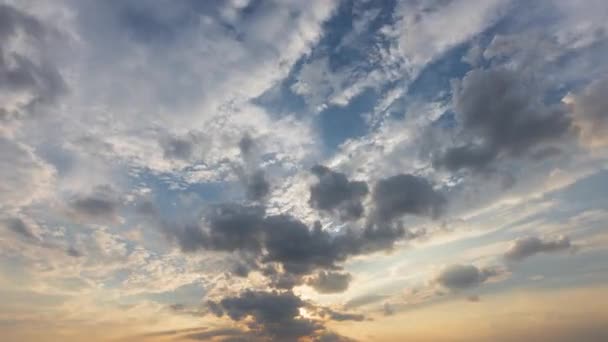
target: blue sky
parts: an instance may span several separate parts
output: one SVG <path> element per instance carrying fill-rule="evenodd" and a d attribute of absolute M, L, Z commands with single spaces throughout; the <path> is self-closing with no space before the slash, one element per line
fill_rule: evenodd
<path fill-rule="evenodd" d="M 606 231 L 608 180 L 608 4 L 601 0 L 513 0 L 277 1 L 255 0 L 197 1 L 22 1 L 0 0 L 0 223 L 0 294 L 0 335 L 6 341 L 186 341 L 512 341 L 516 340 L 601 341 L 608 339 L 606 302 L 608 236 Z"/>

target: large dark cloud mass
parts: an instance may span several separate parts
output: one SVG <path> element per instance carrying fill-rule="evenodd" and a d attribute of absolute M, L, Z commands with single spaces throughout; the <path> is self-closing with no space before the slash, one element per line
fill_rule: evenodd
<path fill-rule="evenodd" d="M 299 310 L 307 304 L 291 292 L 278 292 L 246 291 L 237 296 L 224 298 L 217 304 L 222 308 L 220 315 L 224 314 L 234 321 L 242 321 L 248 318 L 252 318 L 248 325 L 252 333 L 260 337 L 264 337 L 282 341 L 296 341 L 299 337 L 312 336 L 324 329 L 321 324 L 313 320 L 301 317 Z"/>
<path fill-rule="evenodd" d="M 0 120 L 20 115 L 22 111 L 32 109 L 39 104 L 52 102 L 65 91 L 65 83 L 56 67 L 47 61 L 42 53 L 39 58 L 32 58 L 18 51 L 13 51 L 10 42 L 20 35 L 24 35 L 36 43 L 33 50 L 39 53 L 38 49 L 43 49 L 45 40 L 51 31 L 36 18 L 6 4 L 0 4 L 0 92 L 4 93 L 4 103 L 0 104 Z M 12 101 L 11 97 L 16 97 Z"/>
<path fill-rule="evenodd" d="M 563 251 L 570 249 L 572 246 L 569 238 L 564 236 L 554 240 L 543 240 L 537 237 L 528 237 L 515 240 L 504 255 L 507 260 L 514 261 L 518 261 L 540 253 L 547 253 Z"/>
<path fill-rule="evenodd" d="M 372 194 L 374 206 L 374 219 L 383 222 L 387 222 L 407 214 L 424 216 L 435 218 L 441 214 L 446 202 L 445 198 L 441 194 L 434 190 L 430 182 L 424 178 L 418 176 L 407 174 L 401 174 L 378 181 Z"/>
<path fill-rule="evenodd" d="M 232 203 L 214 205 L 205 212 L 202 221 L 179 225 L 164 223 L 163 230 L 187 252 L 193 252 L 200 249 L 235 253 L 243 260 L 236 263 L 231 273 L 245 278 L 251 270 L 257 270 L 268 279 L 270 286 L 280 289 L 288 289 L 306 283 L 321 293 L 334 293 L 346 290 L 351 279 L 350 275 L 338 272 L 342 263 L 352 256 L 372 253 L 392 248 L 397 241 L 404 238 L 414 238 L 418 235 L 410 233 L 397 218 L 407 214 L 437 217 L 441 212 L 446 201 L 424 178 L 411 175 L 398 175 L 378 182 L 373 194 L 374 215 L 360 227 L 350 226 L 338 233 L 330 233 L 322 228 L 318 222 L 311 227 L 294 217 L 286 214 L 267 215 L 264 206 Z M 368 191 L 365 183 L 348 181 L 344 175 L 322 167 L 315 167 L 321 181 L 311 188 L 311 201 L 326 209 L 335 208 L 345 201 L 360 201 L 360 197 Z M 253 144 L 245 137 L 241 142 L 242 153 L 249 154 Z M 330 201 L 322 200 L 326 191 L 330 193 Z M 304 277 L 317 271 L 321 272 L 312 277 Z"/>
<path fill-rule="evenodd" d="M 226 297 L 217 302 L 210 301 L 206 304 L 215 308 L 211 311 L 218 317 L 226 316 L 234 321 L 246 323 L 249 330 L 247 336 L 265 340 L 269 339 L 273 341 L 297 341 L 301 338 L 307 338 L 316 341 L 351 341 L 328 330 L 325 326 L 325 321 L 329 320 L 340 321 L 360 321 L 366 318 L 360 314 L 340 312 L 327 308 L 316 306 L 303 300 L 290 291 L 279 292 L 275 291 L 258 291 L 246 290 L 238 295 Z M 301 309 L 306 309 L 318 318 L 306 318 L 301 315 Z M 330 335 L 334 339 L 329 339 Z"/>
<path fill-rule="evenodd" d="M 545 104 L 543 91 L 525 75 L 514 70 L 498 68 L 484 70 L 478 69 L 469 72 L 454 90 L 453 103 L 462 131 L 463 144 L 449 148 L 436 157 L 434 161 L 435 166 L 445 168 L 452 171 L 467 169 L 478 171 L 490 171 L 493 162 L 504 157 L 520 157 L 540 150 L 558 142 L 571 132 L 571 120 L 562 106 L 552 106 Z"/>
<path fill-rule="evenodd" d="M 310 171 L 318 178 L 318 182 L 310 187 L 310 197 L 309 202 L 312 207 L 321 210 L 329 212 L 335 212 L 344 220 L 358 219 L 363 215 L 364 209 L 361 201 L 364 196 L 368 194 L 368 187 L 366 183 L 362 181 L 349 181 L 345 174 L 333 171 L 326 167 L 321 165 L 316 165 Z"/>

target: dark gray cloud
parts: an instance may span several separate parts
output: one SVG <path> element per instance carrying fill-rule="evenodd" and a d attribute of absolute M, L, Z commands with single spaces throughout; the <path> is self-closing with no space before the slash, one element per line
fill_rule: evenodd
<path fill-rule="evenodd" d="M 245 291 L 238 296 L 223 298 L 219 303 L 224 313 L 231 319 L 235 321 L 242 321 L 249 317 L 251 320 L 248 326 L 252 333 L 264 337 L 283 341 L 287 340 L 291 341 L 306 336 L 313 336 L 319 331 L 323 330 L 323 326 L 319 322 L 301 317 L 299 310 L 307 304 L 291 292 L 275 292 Z"/>
<path fill-rule="evenodd" d="M 369 192 L 367 184 L 362 181 L 349 181 L 345 174 L 333 171 L 326 167 L 321 165 L 316 165 L 310 171 L 318 178 L 318 182 L 310 187 L 310 195 L 309 204 L 314 208 L 329 212 L 335 212 L 344 220 L 351 220 L 360 218 L 364 214 L 364 209 L 361 201 L 365 195 Z"/>
<path fill-rule="evenodd" d="M 274 266 L 268 265 L 262 269 L 262 274 L 269 279 L 269 285 L 274 288 L 281 289 L 291 289 L 296 286 L 301 285 L 304 281 L 302 275 L 283 272 L 279 272 Z"/>
<path fill-rule="evenodd" d="M 242 259 L 236 262 L 232 273 L 238 276 L 247 276 L 251 270 L 260 270 L 273 288 L 290 289 L 305 282 L 305 276 L 317 271 L 335 271 L 341 269 L 341 264 L 350 256 L 372 253 L 392 248 L 397 240 L 420 236 L 406 230 L 401 222 L 391 222 L 397 217 L 407 214 L 415 214 L 436 217 L 441 211 L 445 201 L 441 195 L 434 191 L 430 183 L 423 178 L 410 175 L 399 175 L 379 182 L 374 193 L 376 215 L 382 219 L 371 220 L 362 227 L 347 227 L 339 234 L 331 234 L 322 228 L 318 221 L 311 227 L 289 215 L 267 215 L 262 205 L 255 206 L 232 203 L 212 206 L 203 216 L 203 221 L 179 225 L 165 223 L 162 228 L 168 236 L 179 244 L 183 251 L 190 252 L 202 249 L 235 253 Z M 336 292 L 345 290 L 351 277 L 341 273 L 318 273 L 317 278 L 308 278 L 309 284 L 322 293 Z M 320 166 L 317 172 L 330 172 L 332 180 L 336 174 Z M 245 150 L 252 148 L 249 142 L 240 144 L 247 146 Z M 337 176 L 351 185 L 358 184 Z M 358 190 L 361 195 L 365 187 Z"/>
<path fill-rule="evenodd" d="M 315 277 L 311 278 L 307 281 L 307 285 L 311 286 L 318 292 L 324 294 L 338 293 L 343 292 L 347 290 L 352 279 L 352 277 L 349 273 L 339 272 L 332 272 L 320 271 Z"/>
<path fill-rule="evenodd" d="M 6 4 L 0 4 L 0 91 L 6 96 L 5 101 L 12 96 L 18 97 L 20 101 L 9 101 L 5 104 L 0 105 L 0 119 L 5 119 L 19 115 L 22 110 L 30 110 L 39 104 L 52 102 L 66 90 L 65 83 L 56 67 L 45 58 L 43 53 L 40 53 L 40 58 L 32 59 L 16 51 L 12 51 L 11 40 L 19 35 L 24 35 L 36 42 L 34 52 L 45 47 L 44 41 L 51 31 L 36 18 Z M 10 102 L 18 103 L 17 105 L 9 106 Z M 23 101 L 24 97 L 28 100 Z"/>
<path fill-rule="evenodd" d="M 545 105 L 543 91 L 526 75 L 513 70 L 498 68 L 484 70 L 478 69 L 470 71 L 454 89 L 453 106 L 462 129 L 462 145 L 451 147 L 434 157 L 434 166 L 454 171 L 468 169 L 479 171 L 491 171 L 493 162 L 504 157 L 520 157 L 559 142 L 571 133 L 571 121 L 562 105 Z"/>
<path fill-rule="evenodd" d="M 346 257 L 345 253 L 331 236 L 318 225 L 311 230 L 302 222 L 292 217 L 285 215 L 278 215 L 267 217 L 264 223 L 267 234 L 266 235 L 265 247 L 267 252 L 264 256 L 264 261 L 277 262 L 282 264 L 285 271 L 297 274 L 303 274 L 311 272 L 316 268 L 334 268 L 337 261 L 343 261 Z"/>
<path fill-rule="evenodd" d="M 38 241 L 39 237 L 35 234 L 32 231 L 28 226 L 22 219 L 18 218 L 8 218 L 3 222 L 7 229 L 29 240 Z"/>
<path fill-rule="evenodd" d="M 224 314 L 224 310 L 223 310 L 221 305 L 220 304 L 210 300 L 209 299 L 206 303 L 207 308 L 208 308 L 211 313 L 218 317 L 222 317 Z"/>
<path fill-rule="evenodd" d="M 409 174 L 402 174 L 379 180 L 374 189 L 372 196 L 374 207 L 374 214 L 373 219 L 380 222 L 388 222 L 406 214 L 424 216 L 434 218 L 438 217 L 443 211 L 446 201 L 444 197 L 438 192 L 434 190 L 432 184 L 425 178 Z"/>
<path fill-rule="evenodd" d="M 244 269 L 239 273 L 243 276 L 251 270 L 261 270 L 263 275 L 269 279 L 272 287 L 288 289 L 303 283 L 302 277 L 318 270 L 339 270 L 341 264 L 350 256 L 371 253 L 391 248 L 397 240 L 411 236 L 400 224 L 371 224 L 360 230 L 347 229 L 344 233 L 333 235 L 323 229 L 318 222 L 311 228 L 294 217 L 287 215 L 276 215 L 266 216 L 264 208 L 260 206 L 247 206 L 239 204 L 225 204 L 212 207 L 207 213 L 202 223 L 192 223 L 180 225 L 164 223 L 163 231 L 186 252 L 192 252 L 202 249 L 236 253 L 241 259 L 237 264 L 243 265 Z M 321 287 L 326 283 L 317 283 Z"/>
<path fill-rule="evenodd" d="M 97 186 L 91 193 L 83 195 L 78 195 L 69 200 L 68 204 L 71 210 L 71 214 L 80 220 L 87 221 L 116 221 L 122 204 L 119 195 L 109 186 Z"/>
<path fill-rule="evenodd" d="M 265 198 L 269 194 L 270 190 L 270 183 L 266 179 L 265 172 L 261 170 L 257 170 L 246 176 L 245 179 L 246 194 L 248 199 L 258 201 Z"/>
<path fill-rule="evenodd" d="M 189 160 L 192 156 L 194 151 L 194 144 L 192 140 L 186 137 L 181 137 L 171 136 L 161 140 L 160 144 L 163 151 L 164 158 L 169 159 L 185 160 Z"/>
<path fill-rule="evenodd" d="M 253 154 L 256 146 L 255 142 L 252 137 L 248 134 L 245 134 L 239 141 L 238 147 L 239 146 L 240 151 L 243 156 L 249 156 Z"/>
<path fill-rule="evenodd" d="M 543 240 L 537 237 L 526 237 L 515 240 L 504 255 L 507 260 L 514 261 L 518 261 L 540 253 L 547 253 L 563 251 L 571 249 L 573 247 L 568 237 L 560 237 L 554 240 Z"/>
<path fill-rule="evenodd" d="M 483 283 L 490 278 L 499 275 L 500 270 L 492 268 L 478 268 L 473 265 L 461 265 L 457 264 L 455 265 L 450 265 L 442 270 L 435 279 L 436 282 L 446 288 L 453 290 L 460 290 L 475 287 Z"/>
<path fill-rule="evenodd" d="M 83 253 L 76 249 L 77 248 L 72 247 L 68 247 L 66 250 L 66 254 L 69 256 L 77 258 L 83 256 Z"/>
<path fill-rule="evenodd" d="M 244 164 L 243 170 L 241 171 L 242 175 L 240 177 L 245 187 L 246 195 L 248 199 L 255 201 L 260 201 L 267 197 L 270 191 L 270 183 L 267 181 L 265 173 L 259 166 L 260 161 L 259 156 L 258 147 L 255 140 L 249 135 L 245 134 L 239 142 L 239 148 Z"/>
<path fill-rule="evenodd" d="M 318 307 L 303 300 L 290 291 L 279 292 L 275 291 L 257 291 L 247 290 L 237 296 L 225 297 L 218 302 L 208 301 L 208 305 L 214 305 L 216 309 L 210 310 L 218 316 L 225 315 L 234 321 L 247 323 L 249 330 L 245 336 L 281 341 L 295 341 L 301 338 L 307 338 L 315 341 L 322 340 L 323 336 L 329 335 L 340 336 L 327 330 L 324 324 L 326 320 L 343 321 L 363 321 L 365 317 L 359 314 L 339 312 L 328 308 Z M 317 318 L 306 318 L 300 315 L 300 309 L 305 308 L 319 317 Z M 344 338 L 336 341 L 350 341 Z"/>
<path fill-rule="evenodd" d="M 180 225 L 164 224 L 163 229 L 166 234 L 177 241 L 183 251 L 192 252 L 201 249 L 230 252 L 239 251 L 251 252 L 257 254 L 261 252 L 263 236 L 262 224 L 265 213 L 264 208 L 257 206 L 246 206 L 238 204 L 222 204 L 210 208 L 202 225 L 196 222 Z"/>

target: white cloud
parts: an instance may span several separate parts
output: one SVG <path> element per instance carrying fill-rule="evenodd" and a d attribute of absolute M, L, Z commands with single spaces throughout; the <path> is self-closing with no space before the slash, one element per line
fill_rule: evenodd
<path fill-rule="evenodd" d="M 54 168 L 45 162 L 37 156 L 32 148 L 21 143 L 15 142 L 4 137 L 0 137 L 0 176 L 3 180 L 0 185 L 0 208 L 4 210 L 9 210 L 17 208 L 21 206 L 27 205 L 53 195 L 54 186 L 56 173 Z"/>

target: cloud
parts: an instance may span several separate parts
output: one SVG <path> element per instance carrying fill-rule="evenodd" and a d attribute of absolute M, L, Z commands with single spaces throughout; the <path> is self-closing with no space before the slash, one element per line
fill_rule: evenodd
<path fill-rule="evenodd" d="M 562 105 L 545 105 L 542 90 L 529 77 L 515 70 L 497 67 L 492 69 L 476 69 L 471 71 L 454 87 L 453 106 L 462 129 L 462 138 L 465 142 L 459 146 L 449 148 L 434 158 L 434 166 L 454 171 L 468 169 L 476 171 L 490 171 L 493 163 L 502 158 L 518 158 L 557 144 L 572 134 L 571 121 Z"/>
<path fill-rule="evenodd" d="M 327 309 L 322 310 L 322 315 L 324 316 L 328 316 L 330 320 L 337 321 L 361 321 L 365 320 L 365 316 L 362 314 L 350 313 L 340 312 L 329 309 L 325 308 Z"/>
<path fill-rule="evenodd" d="M 394 314 L 395 312 L 395 308 L 390 303 L 386 302 L 383 305 L 383 312 L 385 316 L 389 316 Z"/>
<path fill-rule="evenodd" d="M 0 175 L 4 181 L 0 183 L 0 206 L 7 209 L 20 207 L 50 196 L 55 184 L 56 176 L 56 170 L 50 165 L 37 156 L 32 148 L 26 145 L 8 139 L 0 136 Z"/>
<path fill-rule="evenodd" d="M 161 141 L 161 146 L 163 150 L 163 154 L 165 158 L 169 159 L 173 159 L 188 160 L 192 157 L 194 149 L 192 140 L 186 138 L 180 137 L 171 136 Z"/>
<path fill-rule="evenodd" d="M 15 217 L 3 220 L 3 224 L 10 230 L 15 233 L 29 240 L 39 241 L 40 239 L 28 226 L 22 219 Z"/>
<path fill-rule="evenodd" d="M 163 231 L 169 238 L 178 243 L 184 252 L 194 252 L 200 250 L 207 250 L 237 253 L 243 260 L 242 264 L 249 270 L 262 268 L 262 274 L 269 279 L 271 285 L 280 288 L 290 288 L 302 282 L 301 276 L 309 274 L 317 270 L 332 270 L 339 269 L 341 263 L 351 256 L 371 253 L 391 248 L 398 239 L 417 236 L 409 234 L 401 225 L 381 224 L 366 225 L 362 230 L 348 229 L 344 232 L 334 235 L 323 229 L 317 221 L 312 228 L 291 215 L 266 215 L 264 207 L 258 206 L 248 206 L 235 203 L 227 203 L 210 207 L 203 218 L 202 223 L 193 222 L 185 224 L 177 224 L 163 223 Z M 273 265 L 280 265 L 280 270 L 276 269 Z"/>
<path fill-rule="evenodd" d="M 62 77 L 57 69 L 46 57 L 43 51 L 46 47 L 45 40 L 50 34 L 51 30 L 35 17 L 21 11 L 7 4 L 0 4 L 0 20 L 2 24 L 0 28 L 0 98 L 2 103 L 0 107 L 0 120 L 21 116 L 23 111 L 30 111 L 40 104 L 54 102 L 58 96 L 65 92 L 66 87 Z M 24 49 L 19 51 L 13 49 L 20 44 L 14 44 L 14 40 L 19 40 L 21 36 L 27 36 L 33 43 L 33 50 Z M 32 57 L 32 51 L 36 52 L 37 56 Z"/>
<path fill-rule="evenodd" d="M 202 248 L 211 250 L 228 252 L 241 251 L 259 253 L 262 247 L 263 229 L 262 224 L 265 212 L 264 208 L 257 206 L 248 206 L 237 204 L 222 204 L 210 208 L 202 226 L 198 222 L 187 223 L 182 225 L 165 223 L 164 230 L 170 237 L 176 239 L 183 251 L 193 252 Z"/>
<path fill-rule="evenodd" d="M 203 327 L 199 327 L 195 328 L 187 328 L 183 329 L 167 330 L 153 332 L 141 334 L 140 337 L 150 337 L 171 336 L 183 334 L 190 333 L 194 332 L 207 331 L 207 328 Z"/>
<path fill-rule="evenodd" d="M 270 184 L 266 179 L 265 172 L 259 168 L 260 160 L 258 147 L 255 141 L 246 133 L 239 142 L 239 149 L 244 162 L 244 166 L 242 172 L 241 179 L 245 186 L 247 198 L 254 201 L 260 201 L 267 197 L 270 191 Z"/>
<path fill-rule="evenodd" d="M 277 340 L 295 340 L 300 337 L 309 336 L 313 335 L 323 327 L 320 324 L 312 320 L 301 317 L 299 309 L 305 306 L 305 302 L 291 292 L 276 292 L 246 291 L 235 297 L 224 297 L 219 303 L 226 315 L 231 319 L 235 321 L 242 321 L 249 317 L 252 319 L 249 327 L 253 333 Z"/>
<path fill-rule="evenodd" d="M 275 340 L 286 341 L 297 340 L 302 337 L 314 340 L 322 340 L 322 336 L 330 334 L 336 337 L 341 336 L 327 330 L 320 318 L 338 321 L 360 321 L 364 319 L 364 315 L 338 312 L 328 308 L 318 307 L 305 301 L 290 291 L 279 292 L 275 291 L 260 291 L 246 290 L 238 295 L 226 297 L 217 302 L 209 301 L 221 309 L 220 317 L 225 315 L 234 321 L 246 323 L 249 329 L 248 335 Z M 308 318 L 301 315 L 301 309 L 307 309 L 311 313 L 321 316 L 316 318 Z M 340 339 L 337 341 L 348 341 L 348 339 Z"/>
<path fill-rule="evenodd" d="M 264 198 L 269 194 L 270 190 L 270 185 L 266 178 L 264 171 L 260 170 L 256 170 L 256 171 L 247 176 L 245 183 L 246 185 L 246 190 L 247 198 L 253 200 L 258 201 Z"/>
<path fill-rule="evenodd" d="M 479 268 L 473 265 L 467 265 L 455 264 L 446 267 L 435 277 L 434 281 L 438 284 L 450 290 L 460 290 L 477 287 L 491 278 L 499 275 L 500 273 L 499 269 L 489 268 Z"/>
<path fill-rule="evenodd" d="M 321 271 L 315 277 L 311 278 L 307 281 L 307 285 L 311 286 L 319 293 L 325 294 L 338 293 L 343 292 L 347 290 L 352 279 L 352 276 L 348 273 L 333 272 L 329 272 Z"/>
<path fill-rule="evenodd" d="M 527 237 L 518 239 L 512 242 L 511 245 L 504 255 L 505 259 L 512 261 L 519 261 L 540 253 L 550 253 L 563 251 L 571 249 L 573 247 L 568 237 L 563 236 L 553 240 L 543 240 L 537 237 Z"/>
<path fill-rule="evenodd" d="M 209 341 L 215 337 L 228 337 L 235 338 L 245 336 L 244 332 L 242 330 L 231 328 L 226 328 L 222 329 L 216 329 L 212 330 L 193 333 L 187 334 L 180 337 L 191 340 Z"/>
<path fill-rule="evenodd" d="M 439 216 L 443 211 L 446 201 L 444 197 L 438 192 L 434 190 L 430 182 L 424 178 L 409 174 L 402 174 L 379 180 L 373 191 L 372 196 L 374 207 L 374 214 L 373 218 L 381 222 L 388 222 L 406 214 L 424 216 L 435 218 Z"/>
<path fill-rule="evenodd" d="M 580 136 L 582 143 L 590 147 L 595 148 L 608 146 L 608 139 L 606 133 L 608 130 L 608 100 L 606 96 L 608 92 L 608 79 L 601 79 L 593 82 L 586 87 L 582 92 L 566 99 L 573 107 L 574 119 L 574 123 L 580 130 Z"/>
<path fill-rule="evenodd" d="M 349 300 L 344 304 L 344 309 L 354 309 L 381 301 L 389 297 L 388 295 L 367 294 L 360 296 L 356 297 Z"/>
<path fill-rule="evenodd" d="M 69 214 L 79 220 L 87 222 L 117 222 L 119 218 L 119 210 L 122 206 L 121 198 L 119 196 L 114 190 L 113 188 L 107 185 L 95 187 L 89 194 L 79 194 L 71 198 L 68 202 L 69 210 Z"/>
<path fill-rule="evenodd" d="M 364 213 L 364 209 L 361 200 L 369 193 L 368 188 L 366 183 L 362 181 L 349 181 L 345 174 L 333 171 L 326 167 L 321 165 L 316 165 L 310 171 L 318 178 L 318 182 L 310 187 L 310 196 L 309 203 L 313 208 L 329 212 L 336 212 L 344 220 L 355 220 L 361 217 Z"/>
<path fill-rule="evenodd" d="M 311 230 L 303 223 L 296 219 L 285 215 L 269 216 L 265 221 L 267 233 L 266 238 L 266 247 L 267 253 L 264 257 L 264 260 L 274 262 L 280 262 L 285 270 L 290 273 L 301 274 L 308 273 L 317 268 L 334 268 L 335 262 L 345 260 L 346 256 L 346 251 L 342 249 L 332 237 L 318 225 Z"/>

